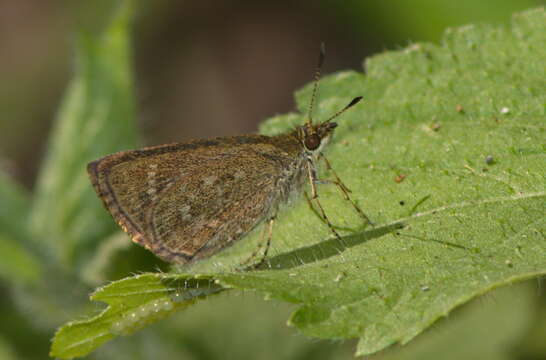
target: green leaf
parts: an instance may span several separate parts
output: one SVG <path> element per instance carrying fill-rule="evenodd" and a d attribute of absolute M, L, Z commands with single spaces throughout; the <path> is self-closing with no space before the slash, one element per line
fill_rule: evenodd
<path fill-rule="evenodd" d="M 238 272 L 229 270 L 255 249 L 261 229 L 222 253 L 189 269 L 197 277 L 227 288 L 250 289 L 299 306 L 288 322 L 309 336 L 332 339 L 358 338 L 357 355 L 371 354 L 395 343 L 405 344 L 458 306 L 494 288 L 546 274 L 546 211 L 545 132 L 545 113 L 546 93 L 544 89 L 546 54 L 542 49 L 546 39 L 545 10 L 538 9 L 515 15 L 511 28 L 471 26 L 448 31 L 442 45 L 416 44 L 406 49 L 377 55 L 366 62 L 366 75 L 354 72 L 337 73 L 324 79 L 314 119 L 324 119 L 347 104 L 355 96 L 364 95 L 365 101 L 339 117 L 335 137 L 326 154 L 339 176 L 352 191 L 351 195 L 375 223 L 374 228 L 364 228 L 362 221 L 333 185 L 320 185 L 319 195 L 326 213 L 344 236 L 338 241 L 302 200 L 279 213 L 274 228 L 270 257 L 260 271 Z M 141 295 L 153 291 L 167 279 L 181 284 L 193 278 L 188 274 L 168 275 L 145 275 L 150 282 L 122 295 L 113 294 L 103 315 L 61 328 L 53 343 L 53 354 L 64 357 L 89 352 L 102 342 L 93 340 L 96 333 L 110 339 L 118 332 L 111 326 L 128 314 L 106 317 L 115 302 L 142 306 Z M 269 134 L 282 132 L 303 121 L 301 116 L 290 114 L 267 121 L 262 130 Z M 301 112 L 306 112 L 310 91 L 308 87 L 296 95 Z M 170 290 L 161 289 L 161 299 L 167 299 Z M 125 284 L 115 282 L 108 286 L 115 290 Z M 325 179 L 333 175 L 323 170 L 319 175 Z"/>
<path fill-rule="evenodd" d="M 85 355 L 115 336 L 130 334 L 173 313 L 190 305 L 200 298 L 217 293 L 223 290 L 220 286 L 214 284 L 214 280 L 203 278 L 199 279 L 190 277 L 166 276 L 159 274 L 147 274 L 117 281 L 99 289 L 91 296 L 91 300 L 103 301 L 110 306 L 99 314 L 87 320 L 71 322 L 62 327 L 56 334 L 51 350 L 51 356 L 63 358 L 70 358 Z"/>
<path fill-rule="evenodd" d="M 101 35 L 81 34 L 77 40 L 77 58 L 75 75 L 69 86 L 59 112 L 49 143 L 47 155 L 38 180 L 32 212 L 31 225 L 36 242 L 42 246 L 47 255 L 66 266 L 80 262 L 96 245 L 97 241 L 115 230 L 115 225 L 105 213 L 90 184 L 86 171 L 86 164 L 90 161 L 115 151 L 134 147 L 136 142 L 131 70 L 129 64 L 130 48 L 128 38 L 132 8 L 130 1 L 122 1 L 119 5 L 110 24 Z"/>
<path fill-rule="evenodd" d="M 206 359 L 224 358 L 226 353 L 235 359 L 277 359 L 281 358 L 300 359 L 347 359 L 351 352 L 351 347 L 343 344 L 333 344 L 329 341 L 322 342 L 296 335 L 294 330 L 286 329 L 285 318 L 293 308 L 291 304 L 274 303 L 261 299 L 262 295 L 249 292 L 238 294 L 224 292 L 221 296 L 208 297 L 200 306 L 194 306 L 174 316 L 173 312 L 167 312 L 162 315 L 169 315 L 168 319 L 144 331 L 129 336 L 123 336 L 115 342 L 102 347 L 96 352 L 96 358 L 114 359 L 155 358 L 180 358 L 182 353 L 185 358 Z M 178 297 L 174 296 L 184 285 L 188 288 L 195 285 L 197 281 L 177 276 L 166 275 L 162 278 L 155 275 L 139 283 L 134 280 L 113 283 L 109 294 L 126 292 L 122 289 L 130 286 L 142 293 L 154 293 L 161 297 L 155 300 L 157 303 L 171 302 Z M 108 319 L 105 315 L 102 319 L 84 325 L 89 332 L 81 331 L 82 327 L 63 328 L 56 337 L 55 344 L 59 344 L 65 340 L 64 353 L 52 353 L 64 357 L 76 356 L 95 336 L 98 327 Z M 110 315 L 115 318 L 114 322 L 125 322 L 131 311 Z M 215 291 L 204 278 L 201 283 L 207 290 Z M 193 294 L 187 293 L 191 298 L 199 293 L 193 288 Z M 150 319 L 143 320 L 139 318 L 139 326 Z M 120 334 L 115 330 L 112 336 Z"/>

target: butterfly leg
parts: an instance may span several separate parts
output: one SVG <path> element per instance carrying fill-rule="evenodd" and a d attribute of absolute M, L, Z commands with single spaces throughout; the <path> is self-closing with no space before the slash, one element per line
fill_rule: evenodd
<path fill-rule="evenodd" d="M 308 196 L 307 192 L 304 193 L 306 197 L 309 205 L 314 212 L 316 212 L 316 210 L 313 203 L 315 203 L 319 210 L 318 212 L 322 221 L 327 225 L 332 233 L 342 242 L 342 238 L 336 230 L 328 218 L 318 198 L 318 194 L 316 189 L 316 185 L 319 181 L 317 177 L 315 169 L 312 161 L 308 158 L 308 174 L 311 187 L 311 197 Z"/>
<path fill-rule="evenodd" d="M 273 217 L 268 220 L 268 224 L 264 228 L 261 235 L 260 244 L 258 248 L 244 261 L 240 264 L 244 270 L 253 270 L 258 268 L 264 263 L 268 253 L 270 246 L 272 237 L 273 229 L 273 225 L 276 217 Z M 264 242 L 264 238 L 267 230 L 267 239 L 265 242 L 265 249 L 262 254 L 260 259 L 257 263 L 253 264 L 247 268 L 243 266 L 247 264 L 256 258 L 261 249 Z"/>
<path fill-rule="evenodd" d="M 269 218 L 267 229 L 267 239 L 265 245 L 265 249 L 262 255 L 262 257 L 255 267 L 257 267 L 262 264 L 265 260 L 267 256 L 268 252 L 270 248 L 272 237 L 274 221 L 275 221 L 275 217 L 274 217 L 270 219 Z M 263 235 L 262 237 L 262 242 L 263 240 Z"/>
<path fill-rule="evenodd" d="M 321 180 L 321 182 L 333 184 L 337 186 L 344 196 L 345 200 L 349 201 L 355 210 L 361 218 L 365 220 L 367 224 L 373 225 L 373 223 L 368 217 L 360 208 L 351 198 L 349 194 L 351 191 L 340 179 L 328 160 L 321 152 L 318 157 L 323 160 L 326 166 L 327 170 L 331 171 L 335 179 L 336 180 Z"/>

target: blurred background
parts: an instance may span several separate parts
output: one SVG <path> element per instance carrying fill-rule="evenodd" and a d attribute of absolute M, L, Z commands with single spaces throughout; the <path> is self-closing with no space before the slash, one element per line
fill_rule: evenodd
<path fill-rule="evenodd" d="M 395 2 L 347 0 L 240 1 L 203 0 L 140 2 L 134 29 L 134 67 L 136 80 L 138 117 L 146 145 L 182 141 L 193 138 L 255 132 L 258 123 L 273 115 L 294 110 L 293 92 L 312 79 L 320 40 L 327 44 L 327 56 L 324 73 L 345 69 L 361 70 L 364 58 L 380 51 L 401 48 L 412 42 L 430 41 L 439 42 L 445 28 L 473 22 L 508 23 L 511 13 L 543 4 L 542 0 L 399 0 Z M 103 28 L 110 1 L 74 1 L 0 0 L 0 154 L 5 166 L 26 186 L 32 186 L 40 160 L 43 155 L 48 132 L 73 68 L 75 31 L 82 27 L 92 31 Z"/>
<path fill-rule="evenodd" d="M 134 25 L 133 61 L 139 124 L 144 145 L 183 141 L 196 138 L 256 132 L 258 123 L 274 115 L 294 110 L 293 92 L 311 80 L 321 40 L 328 46 L 324 73 L 350 69 L 361 71 L 364 58 L 383 51 L 400 49 L 414 42 L 429 41 L 439 43 L 446 28 L 472 23 L 508 24 L 512 13 L 545 4 L 539 0 L 430 0 L 366 1 L 300 0 L 271 2 L 251 1 L 192 0 L 180 1 L 159 0 L 151 2 L 140 2 Z M 0 166 L 28 189 L 32 189 L 45 150 L 49 132 L 74 66 L 74 45 L 77 30 L 99 31 L 109 19 L 111 0 L 81 1 L 0 0 Z M 213 298 L 179 316 L 151 327 L 132 337 L 119 339 L 94 354 L 91 358 L 110 359 L 161 358 L 208 359 L 225 358 L 228 353 L 239 359 L 316 359 L 351 358 L 356 342 L 341 343 L 306 339 L 285 325 L 293 306 L 265 301 L 251 294 L 229 294 Z M 0 334 L 0 360 L 15 358 L 44 359 L 55 327 L 67 320 L 60 317 L 53 322 L 25 315 L 24 308 L 33 308 L 32 299 L 11 294 L 7 285 L 0 282 L 0 307 L 19 309 L 0 321 L 10 321 L 10 333 Z M 148 268 L 143 268 L 138 261 L 128 262 L 116 278 L 159 266 L 159 262 L 137 246 L 131 246 L 131 256 L 145 258 Z M 89 288 L 64 286 L 61 291 L 71 291 L 75 299 L 85 304 Z M 493 303 L 510 308 L 525 307 L 510 294 Z M 492 311 L 487 321 L 497 318 L 497 311 Z M 158 344 L 166 345 L 158 354 Z M 498 324 L 499 329 L 511 324 Z"/>

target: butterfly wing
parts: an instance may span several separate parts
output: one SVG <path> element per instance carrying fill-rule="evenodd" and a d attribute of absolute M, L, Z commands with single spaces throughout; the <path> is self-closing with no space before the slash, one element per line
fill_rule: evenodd
<path fill-rule="evenodd" d="M 118 224 L 131 235 L 132 240 L 144 246 L 163 259 L 169 262 L 184 263 L 207 257 L 232 244 L 273 213 L 279 201 L 284 195 L 279 186 L 294 173 L 297 145 L 279 147 L 271 137 L 252 135 L 189 142 L 180 144 L 165 145 L 114 154 L 88 164 L 88 170 L 93 184 L 99 196 Z"/>

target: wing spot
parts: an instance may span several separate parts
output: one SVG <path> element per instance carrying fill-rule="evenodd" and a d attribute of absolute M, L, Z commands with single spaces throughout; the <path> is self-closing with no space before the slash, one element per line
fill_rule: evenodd
<path fill-rule="evenodd" d="M 152 199 L 153 201 L 156 197 L 156 188 L 152 187 L 151 187 L 147 189 L 146 192 Z"/>
<path fill-rule="evenodd" d="M 156 181 L 155 177 L 157 173 L 154 171 L 150 171 L 148 172 L 147 173 L 147 184 L 149 187 L 148 192 L 149 195 L 152 195 L 156 193 L 155 192 L 154 186 L 155 188 Z M 150 189 L 154 189 L 152 194 L 149 192 Z M 157 167 L 157 165 L 153 164 L 151 164 L 150 167 L 154 166 Z"/>
<path fill-rule="evenodd" d="M 214 229 L 218 227 L 221 223 L 219 220 L 215 219 L 211 221 L 206 225 L 209 228 Z"/>
<path fill-rule="evenodd" d="M 203 180 L 203 184 L 206 186 L 210 186 L 214 184 L 218 179 L 218 177 L 214 175 L 206 177 Z"/>
<path fill-rule="evenodd" d="M 220 197 L 224 194 L 223 188 L 221 186 L 217 186 L 216 189 L 216 193 L 217 197 L 221 198 Z"/>
<path fill-rule="evenodd" d="M 244 171 L 240 170 L 239 169 L 236 173 L 235 171 L 234 178 L 235 180 L 239 180 L 245 177 L 245 175 L 246 175 Z"/>
<path fill-rule="evenodd" d="M 189 221 L 192 217 L 190 213 L 191 206 L 189 205 L 184 205 L 179 209 L 183 221 Z"/>

